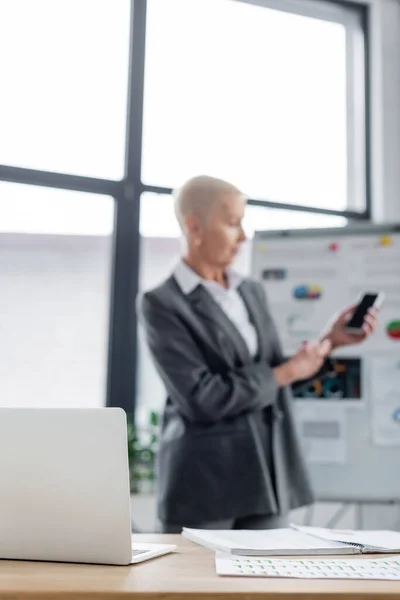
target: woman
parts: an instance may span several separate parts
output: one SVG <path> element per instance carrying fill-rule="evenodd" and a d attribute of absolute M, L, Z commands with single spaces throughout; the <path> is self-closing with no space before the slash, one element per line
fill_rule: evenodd
<path fill-rule="evenodd" d="M 173 274 L 162 285 L 142 296 L 141 310 L 149 348 L 168 394 L 161 433 L 158 463 L 158 512 L 164 533 L 179 533 L 183 527 L 226 529 L 257 529 L 284 526 L 289 510 L 312 503 L 313 496 L 295 432 L 288 386 L 297 380 L 306 379 L 320 370 L 332 349 L 364 340 L 375 329 L 376 315 L 373 310 L 365 321 L 363 336 L 347 335 L 343 327 L 352 310 L 347 310 L 335 319 L 318 341 L 306 344 L 289 360 L 284 362 L 277 334 L 261 285 L 251 279 L 241 277 L 230 268 L 245 237 L 242 227 L 245 205 L 244 195 L 231 184 L 211 177 L 201 176 L 187 181 L 176 195 L 176 214 L 186 240 L 185 251 Z"/>

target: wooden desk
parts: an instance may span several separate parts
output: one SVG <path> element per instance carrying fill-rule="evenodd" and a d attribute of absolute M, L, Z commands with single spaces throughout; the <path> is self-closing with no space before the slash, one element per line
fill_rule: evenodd
<path fill-rule="evenodd" d="M 187 598 L 210 600 L 214 598 L 221 600 L 260 600 L 264 598 L 271 600 L 320 600 L 349 600 L 400 599 L 400 582 L 352 581 L 307 581 L 278 579 L 218 577 L 215 572 L 214 552 L 185 541 L 181 536 L 137 535 L 138 542 L 178 543 L 178 552 L 140 564 L 124 567 L 5 561 L 0 561 L 0 600 L 66 600 L 116 599 L 174 600 Z"/>

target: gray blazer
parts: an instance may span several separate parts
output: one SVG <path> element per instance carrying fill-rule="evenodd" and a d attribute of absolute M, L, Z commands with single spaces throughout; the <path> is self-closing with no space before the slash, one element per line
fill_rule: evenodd
<path fill-rule="evenodd" d="M 253 359 L 240 333 L 208 291 L 200 285 L 185 297 L 173 276 L 157 288 L 144 294 L 139 305 L 149 347 L 167 392 L 158 457 L 158 515 L 161 521 L 187 526 L 195 526 L 203 522 L 257 515 L 284 514 L 293 509 L 313 502 L 313 496 L 294 426 L 289 389 L 277 387 L 272 369 L 284 361 L 275 326 L 270 315 L 262 286 L 251 279 L 244 279 L 238 289 L 245 303 L 258 335 L 259 350 L 257 358 Z"/>

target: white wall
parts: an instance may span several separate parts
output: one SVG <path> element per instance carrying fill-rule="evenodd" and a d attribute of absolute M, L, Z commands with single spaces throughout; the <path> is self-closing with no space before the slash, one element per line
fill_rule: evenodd
<path fill-rule="evenodd" d="M 400 63 L 400 2 L 396 0 L 372 0 L 367 3 L 371 5 L 370 34 L 370 43 L 371 76 L 370 81 L 372 119 L 371 124 L 372 161 L 372 198 L 373 218 L 374 222 L 400 222 Z"/>

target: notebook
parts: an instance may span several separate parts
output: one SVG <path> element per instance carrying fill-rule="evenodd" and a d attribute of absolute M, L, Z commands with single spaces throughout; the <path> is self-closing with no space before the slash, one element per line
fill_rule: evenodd
<path fill-rule="evenodd" d="M 292 556 L 343 555 L 358 554 L 366 552 L 382 553 L 380 552 L 400 553 L 400 533 L 392 532 L 353 532 L 362 535 L 358 537 L 349 535 L 350 541 L 342 540 L 329 530 L 325 530 L 318 528 L 290 527 L 280 529 L 251 531 L 247 530 L 207 530 L 184 528 L 181 534 L 188 540 L 211 549 L 234 555 L 253 556 Z M 372 533 L 369 543 L 365 534 Z M 324 530 L 328 532 L 325 538 L 323 534 Z"/>
<path fill-rule="evenodd" d="M 312 535 L 321 539 L 334 541 L 355 547 L 359 553 L 396 553 L 400 552 L 400 532 L 385 530 L 337 530 L 322 528 L 291 525 L 292 528 L 301 533 Z"/>

